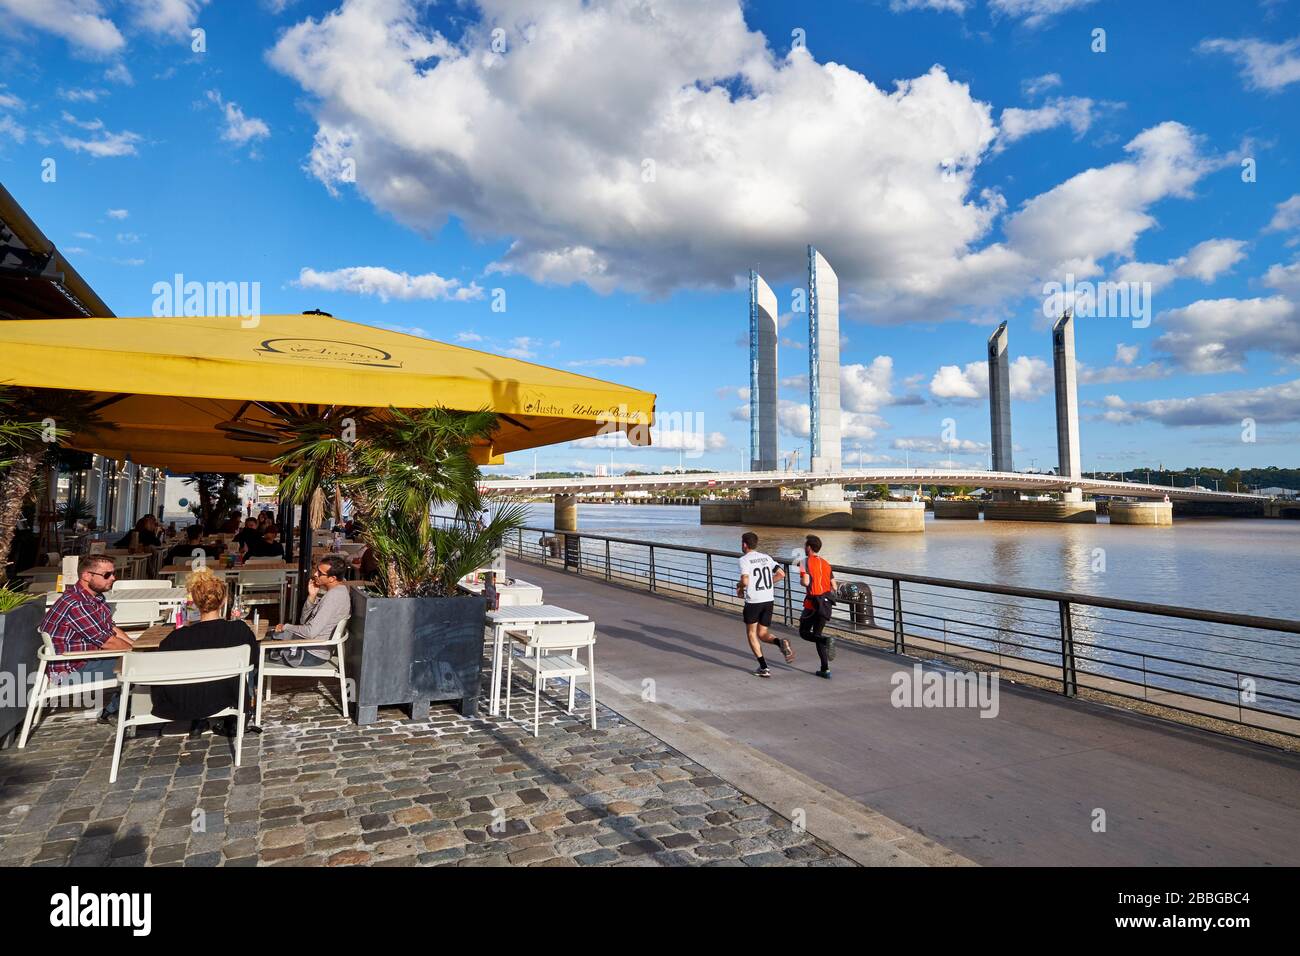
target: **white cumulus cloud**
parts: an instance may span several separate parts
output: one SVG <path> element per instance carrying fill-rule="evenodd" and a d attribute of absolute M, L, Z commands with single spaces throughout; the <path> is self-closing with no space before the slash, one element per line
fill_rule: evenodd
<path fill-rule="evenodd" d="M 224 120 L 221 137 L 224 141 L 242 146 L 270 137 L 270 129 L 267 123 L 259 118 L 246 116 L 238 104 L 224 99 L 218 90 L 208 90 L 206 96 L 222 113 Z"/>
<path fill-rule="evenodd" d="M 1252 38 L 1242 39 L 1226 39 L 1220 38 L 1203 40 L 1197 49 L 1203 53 L 1220 53 L 1228 55 L 1237 61 L 1247 88 L 1272 92 L 1276 92 L 1300 80 L 1300 36 L 1290 40 L 1276 43 Z"/>
<path fill-rule="evenodd" d="M 947 365 L 939 368 L 930 381 L 929 388 L 931 395 L 938 399 L 961 401 L 983 400 L 988 397 L 988 362 L 978 361 L 961 366 Z M 1041 358 L 1021 355 L 1009 361 L 1010 397 L 1019 400 L 1035 400 L 1048 392 L 1053 386 L 1053 374 L 1051 366 Z"/>
<path fill-rule="evenodd" d="M 462 285 L 459 280 L 445 278 L 433 273 L 414 275 L 377 266 L 353 266 L 330 271 L 319 271 L 305 266 L 293 284 L 301 288 L 337 291 L 376 296 L 387 303 L 390 299 L 405 300 L 438 300 L 465 301 L 483 298 L 483 289 L 476 284 Z"/>

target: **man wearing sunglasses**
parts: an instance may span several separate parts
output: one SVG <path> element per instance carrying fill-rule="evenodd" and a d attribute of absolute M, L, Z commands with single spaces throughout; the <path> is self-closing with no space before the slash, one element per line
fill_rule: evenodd
<path fill-rule="evenodd" d="M 271 636 L 276 639 L 300 639 L 327 640 L 338 623 L 351 615 L 350 595 L 346 584 L 347 564 L 339 555 L 329 555 L 318 562 L 307 584 L 307 601 L 303 610 L 300 624 L 277 624 Z M 275 655 L 274 659 L 289 666 L 312 666 L 323 663 L 328 659 L 328 648 L 305 650 L 299 646 L 271 653 Z"/>
<path fill-rule="evenodd" d="M 113 609 L 102 595 L 113 587 L 116 575 L 112 558 L 101 555 L 89 555 L 79 561 L 77 582 L 57 599 L 44 616 L 40 628 L 50 634 L 55 651 L 60 654 L 95 651 L 130 650 L 133 642 L 113 623 Z M 105 657 L 96 659 L 52 662 L 48 668 L 52 680 L 60 685 L 93 681 L 110 676 L 120 667 L 120 657 Z M 102 723 L 115 718 L 121 696 L 116 690 L 99 717 Z"/>

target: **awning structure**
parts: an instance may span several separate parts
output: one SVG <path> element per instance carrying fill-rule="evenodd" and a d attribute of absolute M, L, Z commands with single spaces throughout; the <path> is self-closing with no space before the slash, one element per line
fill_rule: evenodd
<path fill-rule="evenodd" d="M 112 317 L 113 313 L 6 189 L 0 183 L 0 320 L 17 319 L 60 318 L 70 315 Z"/>
<path fill-rule="evenodd" d="M 621 430 L 633 444 L 649 444 L 655 395 L 557 369 L 316 314 L 268 316 L 99 318 L 0 322 L 1 383 L 88 392 L 87 403 L 117 428 L 74 437 L 69 443 L 78 450 L 178 471 L 265 472 L 282 449 L 286 419 L 330 410 L 441 407 L 462 410 L 488 409 L 501 415 L 501 429 L 477 455 L 482 463 L 497 463 L 505 453 Z"/>

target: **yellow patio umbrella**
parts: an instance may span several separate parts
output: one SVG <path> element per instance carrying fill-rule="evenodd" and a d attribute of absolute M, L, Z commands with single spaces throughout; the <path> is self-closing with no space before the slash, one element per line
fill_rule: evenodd
<path fill-rule="evenodd" d="M 505 453 L 621 430 L 632 444 L 649 445 L 655 395 L 549 367 L 316 314 L 239 317 L 137 317 L 0 322 L 0 348 L 4 356 L 3 384 L 87 392 L 88 402 L 115 429 L 73 436 L 69 443 L 79 450 L 179 471 L 266 472 L 289 436 L 287 421 L 328 412 L 336 418 L 350 409 L 445 407 L 464 411 L 486 409 L 499 414 L 501 425 L 489 444 L 476 450 L 480 463 L 499 463 Z"/>

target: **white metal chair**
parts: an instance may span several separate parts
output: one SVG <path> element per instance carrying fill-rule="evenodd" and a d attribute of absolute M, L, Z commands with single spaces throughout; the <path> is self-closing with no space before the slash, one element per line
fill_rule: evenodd
<path fill-rule="evenodd" d="M 239 603 L 246 608 L 258 605 L 274 605 L 278 608 L 279 620 L 283 620 L 287 585 L 287 573 L 283 570 L 253 570 L 240 570 L 237 579 L 236 593 Z"/>
<path fill-rule="evenodd" d="M 336 625 L 327 640 L 298 639 L 268 639 L 259 642 L 258 682 L 255 723 L 260 725 L 263 699 L 263 685 L 265 685 L 265 698 L 269 699 L 271 688 L 270 677 L 275 676 L 305 677 L 310 676 L 336 678 L 339 682 L 341 707 L 344 717 L 348 712 L 348 698 L 345 671 L 344 648 L 348 635 L 349 618 L 345 618 Z M 290 649 L 301 648 L 305 650 L 320 651 L 328 650 L 329 660 L 317 665 L 291 666 L 267 661 L 267 651 Z"/>
<path fill-rule="evenodd" d="M 118 677 L 107 677 L 96 680 L 59 685 L 52 682 L 48 672 L 48 665 L 57 661 L 86 661 L 104 658 L 116 658 L 124 656 L 124 651 L 75 652 L 64 654 L 57 653 L 49 633 L 41 631 L 42 646 L 38 650 L 38 671 L 29 693 L 26 715 L 18 744 L 19 749 L 24 748 L 46 702 L 60 698 L 116 688 L 119 684 Z"/>
<path fill-rule="evenodd" d="M 237 722 L 234 761 L 235 767 L 240 765 L 244 724 L 244 706 L 247 675 L 252 666 L 249 662 L 246 645 L 233 647 L 185 651 L 161 651 L 130 653 L 124 656 L 121 673 L 122 703 L 119 712 L 110 783 L 116 781 L 126 727 L 150 724 L 169 723 L 170 719 L 153 715 L 150 687 L 162 685 L 175 686 L 238 678 L 238 693 L 232 705 L 210 716 L 214 718 L 233 716 Z"/>
<path fill-rule="evenodd" d="M 540 724 L 540 691 L 547 679 L 568 679 L 569 689 L 568 712 L 572 715 L 575 703 L 576 678 L 590 676 L 591 722 L 593 730 L 597 727 L 594 657 L 595 625 L 593 621 L 567 623 L 552 623 L 540 622 L 523 629 L 506 631 L 507 635 L 522 649 L 523 655 L 517 655 L 509 648 L 507 679 L 506 717 L 510 719 L 511 707 L 513 662 L 518 659 L 522 667 L 532 672 L 534 695 L 534 736 L 538 736 Z M 578 659 L 578 650 L 587 649 L 587 661 L 585 665 Z"/>
<path fill-rule="evenodd" d="M 135 628 L 146 628 L 160 621 L 161 615 L 160 603 L 156 601 L 121 601 L 113 604 L 113 621 L 120 628 L 124 630 Z"/>
<path fill-rule="evenodd" d="M 119 554 L 110 554 L 114 564 L 117 582 L 132 579 L 132 570 L 134 563 L 132 559 L 126 552 Z"/>

